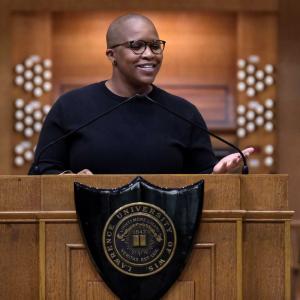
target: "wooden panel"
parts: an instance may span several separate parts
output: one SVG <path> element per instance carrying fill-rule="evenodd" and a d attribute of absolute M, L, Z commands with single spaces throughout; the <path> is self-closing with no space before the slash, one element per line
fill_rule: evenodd
<path fill-rule="evenodd" d="M 35 1 L 31 0 L 26 1 L 26 5 L 22 0 L 14 0 L 11 5 L 11 8 L 17 10 L 46 10 L 44 9 L 53 10 L 73 10 L 114 9 L 120 9 L 132 11 L 143 8 L 146 9 L 175 10 L 188 9 L 200 9 L 222 11 L 237 11 L 241 10 L 260 11 L 276 11 L 278 8 L 278 0 L 254 0 L 250 3 L 246 0 L 230 0 L 226 1 L 218 0 L 190 0 L 183 2 L 179 0 L 172 1 L 146 0 L 142 2 L 134 0 L 127 2 L 121 0 L 111 1 L 106 1 L 88 0 L 83 2 L 79 2 L 75 0 L 65 0 L 48 2 L 44 0 Z"/>
<path fill-rule="evenodd" d="M 235 123 L 233 111 L 235 106 L 233 102 L 233 98 L 229 91 L 227 86 L 209 85 L 186 85 L 186 86 L 178 84 L 177 85 L 161 85 L 160 87 L 166 90 L 171 93 L 187 99 L 195 105 L 201 113 L 206 122 L 207 126 L 211 129 L 227 129 L 225 128 L 235 129 Z"/>
<path fill-rule="evenodd" d="M 194 300 L 195 298 L 195 285 L 194 281 L 179 281 L 175 283 L 173 287 L 167 294 L 167 295 L 162 298 L 165 300 L 179 300 L 183 299 L 188 300 Z"/>
<path fill-rule="evenodd" d="M 195 280 L 195 300 L 206 299 L 237 299 L 237 254 L 236 241 L 237 237 L 236 232 L 236 222 L 223 222 L 203 220 L 196 239 L 196 244 L 199 244 L 199 248 L 194 249 L 193 253 L 183 273 L 180 277 L 180 280 Z M 210 246 L 208 248 L 200 245 L 207 242 Z"/>
<path fill-rule="evenodd" d="M 278 128 L 279 140 L 278 150 L 279 166 L 279 172 L 285 173 L 289 173 L 289 199 L 291 208 L 295 210 L 295 218 L 300 220 L 300 203 L 299 190 L 300 174 L 299 170 L 300 160 L 300 127 L 299 123 L 300 109 L 299 101 L 300 95 L 300 88 L 299 84 L 300 72 L 299 64 L 300 66 L 300 38 L 299 40 L 300 32 L 299 20 L 300 10 L 300 2 L 296 0 L 281 1 L 280 7 L 281 13 L 279 16 L 280 25 L 279 36 L 279 52 L 280 56 L 279 71 L 279 80 L 280 84 L 279 91 L 279 95 L 280 101 L 278 105 L 278 122 L 280 122 L 280 127 Z"/>
<path fill-rule="evenodd" d="M 71 243 L 82 244 L 82 239 L 80 234 L 79 227 L 77 223 L 68 223 L 61 222 L 59 223 L 46 223 L 46 291 L 47 299 L 66 299 L 68 295 L 68 279 L 69 277 L 67 271 L 68 269 L 66 253 L 67 253 L 67 245 Z"/>
<path fill-rule="evenodd" d="M 283 278 L 285 270 L 284 259 L 284 228 L 283 224 L 261 223 L 258 222 L 245 224 L 244 229 L 243 255 L 244 261 L 243 267 L 244 299 L 246 300 L 259 299 L 257 300 L 271 299 L 278 300 L 285 299 L 285 281 L 279 278 Z"/>
<path fill-rule="evenodd" d="M 196 245 L 184 271 L 177 282 L 166 297 L 170 299 L 242 299 L 289 299 L 289 284 L 290 249 L 289 224 L 290 212 L 286 212 L 286 186 L 287 176 L 278 175 L 268 176 L 259 175 L 255 181 L 255 176 L 218 176 L 206 175 L 207 183 L 207 205 L 212 210 L 206 210 L 195 240 Z M 42 187 L 43 193 L 52 193 L 45 203 L 32 211 L 23 211 L 4 212 L 0 210 L 0 234 L 1 238 L 0 249 L 1 256 L 0 295 L 5 295 L 5 299 L 37 299 L 39 291 L 41 299 L 100 299 L 114 299 L 111 293 L 103 283 L 93 267 L 85 250 L 74 211 L 44 211 L 45 207 L 49 209 L 56 209 L 61 205 L 55 201 L 52 207 L 49 199 L 61 201 L 67 209 L 73 206 L 72 189 L 73 176 L 44 176 L 44 181 L 48 178 L 53 185 L 52 191 L 49 184 L 44 183 Z M 203 177 L 199 175 L 189 176 L 170 175 L 156 176 L 144 176 L 155 184 L 167 187 L 187 185 Z M 88 184 L 105 187 L 120 185 L 128 182 L 132 175 L 76 177 Z M 16 185 L 7 183 L 7 176 L 0 179 L 10 187 L 6 194 L 17 190 Z M 31 189 L 32 181 L 23 181 L 25 191 Z M 237 210 L 240 206 L 258 210 L 256 212 Z M 59 193 L 67 198 L 70 203 L 63 200 Z M 255 205 L 254 199 L 264 205 Z M 40 177 L 28 177 L 39 181 Z M 17 178 L 11 177 L 12 183 Z M 65 191 L 60 186 L 66 186 Z M 243 281 L 243 296 L 241 289 Z"/>
<path fill-rule="evenodd" d="M 52 48 L 51 41 L 52 37 L 51 30 L 51 14 L 48 12 L 17 12 L 12 15 L 12 66 L 13 68 L 16 64 L 23 63 L 28 56 L 36 54 L 40 55 L 42 59 L 48 58 L 52 58 L 51 52 Z M 12 138 L 11 149 L 12 154 L 15 146 L 22 141 L 29 140 L 32 144 L 33 147 L 37 143 L 38 134 L 34 134 L 33 138 L 27 138 L 21 133 L 14 132 L 14 122 L 11 122 L 11 126 L 10 130 Z M 22 87 L 14 86 L 12 90 L 12 97 L 10 101 L 12 108 L 15 99 L 22 98 L 26 104 L 35 99 L 36 97 L 31 93 L 26 92 Z M 24 167 L 18 167 L 14 166 L 12 158 L 11 163 L 14 174 L 27 174 L 30 164 L 26 162 Z M 52 94 L 50 91 L 49 93 L 45 93 L 38 99 L 42 105 L 48 103 L 52 103 Z M 11 74 L 15 77 L 15 72 Z"/>
<path fill-rule="evenodd" d="M 236 270 L 236 227 L 235 223 L 210 223 L 203 222 L 200 236 L 201 240 L 207 240 L 211 241 L 213 236 L 214 243 L 205 243 L 201 242 L 196 245 L 192 255 L 184 271 L 179 280 L 169 292 L 164 299 L 209 299 L 218 299 L 222 296 L 226 299 L 235 299 L 237 285 Z M 67 299 L 87 299 L 87 290 L 90 282 L 94 282 L 93 287 L 99 290 L 98 299 L 114 299 L 113 294 L 105 285 L 100 283 L 102 281 L 96 271 L 84 247 L 81 243 L 72 243 L 72 238 L 78 241 L 80 237 L 75 234 L 78 224 L 58 224 L 47 224 L 47 285 L 47 294 L 50 299 L 60 297 L 65 293 Z M 54 294 L 50 291 L 59 290 Z M 70 243 L 66 243 L 67 239 Z M 56 278 L 55 282 L 52 278 Z"/>
<path fill-rule="evenodd" d="M 167 43 L 163 66 L 158 77 L 157 83 L 162 84 L 172 83 L 189 84 L 197 83 L 208 84 L 222 84 L 227 86 L 233 83 L 235 72 L 236 37 L 236 18 L 234 14 L 190 12 L 191 11 L 172 12 L 148 11 L 140 10 L 140 12 L 150 17 L 156 25 L 161 38 L 166 39 Z M 60 81 L 72 78 L 96 78 L 100 80 L 109 77 L 111 67 L 105 55 L 105 36 L 107 28 L 111 21 L 123 12 L 115 11 L 116 12 L 57 13 L 53 14 L 54 59 L 56 63 L 55 72 Z"/>
<path fill-rule="evenodd" d="M 159 175 L 145 175 L 144 178 L 154 184 L 164 187 L 176 187 L 185 186 L 197 182 L 198 180 L 205 179 L 205 192 L 204 209 L 212 210 L 213 209 L 240 209 L 239 194 L 240 196 L 240 177 L 237 175 L 231 175 L 222 177 L 205 175 L 193 175 L 185 176 L 171 175 L 167 176 Z M 42 176 L 42 194 L 43 210 L 75 210 L 73 195 L 73 182 L 77 181 L 81 183 L 96 187 L 109 188 L 121 186 L 126 184 L 133 179 L 136 175 L 106 175 L 82 176 L 71 175 L 65 176 L 61 175 L 64 179 L 63 183 L 60 176 Z M 230 207 L 228 207 L 229 203 L 230 198 Z"/>
<path fill-rule="evenodd" d="M 179 84 L 167 85 L 162 84 L 159 87 L 173 94 L 188 100 L 189 101 L 194 104 L 201 113 L 208 127 L 213 130 L 222 132 L 226 129 L 235 130 L 235 123 L 234 112 L 235 106 L 232 95 L 230 94 L 227 86 L 205 85 L 183 85 Z M 71 90 L 81 87 L 89 83 L 85 81 L 75 80 L 78 83 L 58 83 L 56 87 L 56 93 L 59 95 Z M 223 148 L 226 147 L 223 142 L 219 147 Z"/>
<path fill-rule="evenodd" d="M 245 92 L 237 92 L 237 103 L 246 105 L 249 101 L 254 99 L 263 105 L 267 98 L 274 99 L 275 107 L 278 100 L 277 97 L 277 88 L 278 82 L 277 77 L 278 73 L 276 68 L 278 61 L 278 16 L 275 14 L 263 13 L 259 14 L 247 13 L 239 13 L 238 18 L 237 47 L 237 58 L 247 59 L 251 55 L 258 55 L 262 61 L 257 65 L 261 69 L 267 64 L 273 64 L 275 67 L 275 84 L 267 88 L 262 92 L 257 93 L 256 97 L 248 98 Z M 252 154 L 252 158 L 260 159 L 260 167 L 251 170 L 255 173 L 272 173 L 276 172 L 276 157 L 277 146 L 276 131 L 279 126 L 279 124 L 276 119 L 276 110 L 275 108 L 273 121 L 275 130 L 270 133 L 265 131 L 263 126 L 261 127 L 257 127 L 253 133 L 248 133 L 245 138 L 240 139 L 238 145 L 242 149 L 250 145 L 256 147 L 256 153 Z M 263 150 L 265 145 L 272 144 L 275 149 L 274 164 L 271 168 L 264 166 L 264 161 L 265 155 Z"/>
<path fill-rule="evenodd" d="M 152 19 L 157 26 L 160 37 L 167 40 L 163 66 L 157 79 L 157 84 L 193 102 L 202 112 L 210 128 L 234 128 L 232 90 L 234 86 L 236 39 L 236 18 L 234 14 L 195 13 L 184 11 L 163 13 L 159 11 L 152 12 L 146 11 L 140 11 Z M 80 86 L 86 83 L 110 78 L 111 66 L 105 55 L 106 46 L 105 41 L 106 30 L 111 21 L 122 12 L 111 12 L 73 13 L 53 13 L 53 51 L 55 64 L 56 84 L 56 95 L 60 94 L 61 90 L 66 90 L 66 86 Z M 187 83 L 191 88 L 183 86 Z M 190 86 L 194 83 L 194 89 Z M 209 85 L 206 89 L 204 85 Z"/>
<path fill-rule="evenodd" d="M 40 197 L 41 193 L 40 186 L 40 177 L 22 177 L 0 176 L 0 211 L 25 211 L 40 210 Z"/>
<path fill-rule="evenodd" d="M 289 173 L 289 198 L 290 208 L 296 211 L 294 216 L 296 225 L 294 229 L 294 240 L 292 252 L 294 257 L 293 266 L 293 272 L 294 278 L 292 278 L 293 286 L 292 299 L 298 299 L 300 296 L 300 274 L 299 270 L 300 256 L 300 233 L 299 229 L 300 209 L 299 185 L 300 179 L 299 164 L 300 166 L 300 156 L 299 152 L 300 144 L 300 128 L 299 123 L 300 107 L 299 103 L 300 93 L 299 83 L 300 73 L 299 64 L 300 66 L 300 42 L 299 38 L 300 34 L 299 18 L 300 12 L 300 2 L 295 0 L 280 1 L 279 28 L 279 54 L 280 58 L 279 65 L 279 80 L 280 84 L 278 92 L 280 101 L 277 108 L 279 126 L 278 131 L 278 137 L 279 141 L 278 148 L 278 172 Z"/>
<path fill-rule="evenodd" d="M 272 183 L 269 176 L 265 175 L 260 175 L 252 176 L 250 175 L 245 177 L 241 177 L 241 198 L 243 199 L 242 203 L 242 209 L 253 210 L 288 210 L 287 189 L 287 176 L 285 177 L 281 175 L 277 177 L 275 176 L 272 177 Z"/>
<path fill-rule="evenodd" d="M 12 85 L 11 70 L 11 41 L 10 30 L 7 28 L 11 28 L 11 24 L 9 6 L 10 0 L 4 0 L 0 2 L 0 43 L 1 47 L 0 56 L 0 80 L 1 84 L 0 95 L 0 118 L 1 122 L 0 131 L 1 140 L 0 147 L 0 174 L 11 174 L 11 160 L 12 158 L 11 145 L 12 115 L 12 106 L 10 101 Z"/>
<path fill-rule="evenodd" d="M 68 299 L 81 300 L 90 299 L 109 300 L 118 299 L 103 282 L 96 270 L 89 257 L 84 245 L 78 245 L 70 244 L 66 246 L 67 269 L 66 274 L 69 284 L 67 285 L 69 289 L 67 292 Z"/>
<path fill-rule="evenodd" d="M 87 295 L 86 299 L 89 300 L 117 300 L 118 298 L 116 296 L 112 295 L 111 291 L 109 291 L 106 285 L 102 282 L 93 282 L 89 281 L 88 283 L 87 281 Z"/>
<path fill-rule="evenodd" d="M 0 295 L 1 299 L 11 299 L 15 300 L 32 299 L 38 299 L 39 286 L 38 277 L 38 226 L 34 223 L 20 223 L 16 224 L 12 223 L 0 223 L 0 235 L 1 239 L 0 244 Z"/>

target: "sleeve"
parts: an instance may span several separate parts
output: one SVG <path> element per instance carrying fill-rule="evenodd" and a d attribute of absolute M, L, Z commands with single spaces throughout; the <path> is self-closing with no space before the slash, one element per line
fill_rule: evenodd
<path fill-rule="evenodd" d="M 35 173 L 33 170 L 34 166 L 39 166 L 39 174 L 58 174 L 64 171 L 69 169 L 69 150 L 68 143 L 67 139 L 63 139 L 55 143 L 54 141 L 66 134 L 67 130 L 64 129 L 63 123 L 64 119 L 62 105 L 58 99 L 49 113 L 46 118 L 41 132 L 39 138 L 35 153 L 34 162 L 29 171 L 29 176 Z"/>
<path fill-rule="evenodd" d="M 200 173 L 204 174 L 208 173 L 212 173 L 213 168 L 218 161 L 213 151 L 209 134 L 196 126 L 192 125 L 190 137 L 190 143 L 188 148 L 186 157 L 185 162 L 185 166 L 186 172 L 191 173 Z M 207 126 L 199 111 L 194 106 L 194 110 L 192 120 L 194 123 L 200 125 L 198 126 L 207 130 Z"/>

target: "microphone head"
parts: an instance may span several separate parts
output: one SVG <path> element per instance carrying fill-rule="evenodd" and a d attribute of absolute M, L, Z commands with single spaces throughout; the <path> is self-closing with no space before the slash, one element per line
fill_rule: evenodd
<path fill-rule="evenodd" d="M 38 165 L 37 164 L 33 164 L 30 169 L 28 173 L 30 175 L 41 175 L 41 171 Z"/>
<path fill-rule="evenodd" d="M 242 174 L 249 174 L 249 172 L 248 165 L 244 164 L 242 168 Z"/>

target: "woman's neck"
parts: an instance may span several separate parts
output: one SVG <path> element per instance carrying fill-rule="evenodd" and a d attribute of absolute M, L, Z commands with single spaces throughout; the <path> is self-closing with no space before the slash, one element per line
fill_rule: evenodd
<path fill-rule="evenodd" d="M 130 97 L 137 94 L 144 95 L 142 94 L 147 94 L 152 91 L 153 88 L 152 85 L 149 85 L 141 87 L 134 87 L 127 84 L 121 83 L 120 83 L 117 81 L 112 79 L 108 79 L 105 84 L 108 89 L 115 94 L 122 97 Z"/>

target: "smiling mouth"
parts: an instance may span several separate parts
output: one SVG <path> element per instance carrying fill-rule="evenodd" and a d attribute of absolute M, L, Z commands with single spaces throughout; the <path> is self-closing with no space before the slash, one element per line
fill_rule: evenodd
<path fill-rule="evenodd" d="M 156 64 L 148 64 L 150 63 L 146 64 L 137 65 L 138 68 L 146 70 L 153 70 L 156 66 Z"/>

